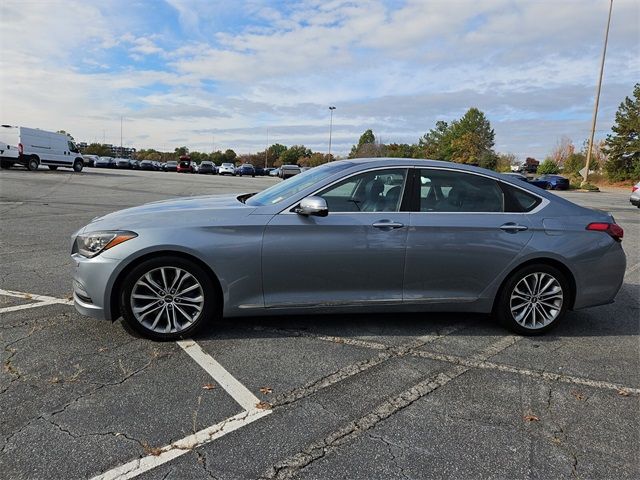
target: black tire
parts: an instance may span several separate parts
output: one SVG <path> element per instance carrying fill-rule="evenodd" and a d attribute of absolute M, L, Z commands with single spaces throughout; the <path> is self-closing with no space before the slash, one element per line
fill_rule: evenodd
<path fill-rule="evenodd" d="M 78 173 L 82 172 L 84 165 L 83 161 L 79 159 L 76 159 L 73 164 L 73 168 L 74 172 Z"/>
<path fill-rule="evenodd" d="M 53 171 L 57 170 L 58 168 L 58 166 L 49 165 L 48 168 Z"/>
<path fill-rule="evenodd" d="M 164 256 L 145 261 L 129 272 L 124 280 L 120 294 L 120 309 L 124 320 L 128 326 L 140 334 L 151 339 L 161 341 L 172 341 L 193 336 L 211 321 L 215 320 L 221 316 L 221 302 L 213 281 L 208 273 L 203 270 L 199 265 L 190 260 L 178 257 Z M 171 332 L 161 332 L 150 329 L 138 320 L 133 311 L 131 296 L 135 285 L 146 274 L 163 267 L 182 269 L 194 277 L 201 286 L 204 302 L 201 310 L 191 325 L 179 331 Z"/>
<path fill-rule="evenodd" d="M 572 294 L 569 283 L 564 274 L 556 268 L 545 264 L 532 264 L 518 270 L 509 277 L 503 285 L 496 302 L 494 310 L 494 314 L 500 323 L 509 330 L 522 335 L 538 335 L 546 332 L 557 326 L 564 317 L 568 306 L 572 300 Z M 562 296 L 560 305 L 556 305 L 555 300 L 548 300 L 554 303 L 554 308 L 550 310 L 545 304 L 540 304 L 539 294 L 532 295 L 531 299 L 538 308 L 534 307 L 533 322 L 538 318 L 542 317 L 541 312 L 546 311 L 552 319 L 546 323 L 546 319 L 537 326 L 525 326 L 517 321 L 511 309 L 522 305 L 531 304 L 514 291 L 524 278 L 535 280 L 534 274 L 540 274 L 543 279 L 540 284 L 544 284 L 552 278 L 558 283 L 552 284 L 548 288 L 559 287 Z M 517 295 L 514 299 L 512 305 L 512 294 Z"/>
<path fill-rule="evenodd" d="M 12 163 L 10 162 L 6 162 L 2 161 L 4 162 L 0 162 L 0 168 L 5 169 L 10 169 L 12 165 Z"/>
<path fill-rule="evenodd" d="M 34 156 L 30 157 L 28 161 L 26 166 L 29 171 L 34 171 L 38 169 L 40 163 L 38 158 Z"/>

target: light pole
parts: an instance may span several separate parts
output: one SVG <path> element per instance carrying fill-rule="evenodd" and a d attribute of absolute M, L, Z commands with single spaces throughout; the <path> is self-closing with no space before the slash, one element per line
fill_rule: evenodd
<path fill-rule="evenodd" d="M 269 168 L 268 167 L 268 158 L 269 142 L 269 138 L 268 129 L 267 127 L 266 135 L 267 141 L 266 141 L 265 160 L 265 169 Z"/>
<path fill-rule="evenodd" d="M 593 146 L 597 117 L 603 75 L 605 59 L 607 47 L 609 30 L 612 10 L 613 0 L 610 0 L 610 4 L 607 25 L 605 35 L 604 45 L 600 69 L 599 79 L 597 87 L 595 101 L 592 125 L 589 142 L 586 161 L 584 179 L 582 185 L 588 182 L 589 169 Z"/>
<path fill-rule="evenodd" d="M 329 142 L 328 157 L 328 161 L 331 161 L 331 154 L 332 134 L 332 123 L 333 111 L 337 108 L 334 106 L 329 106 L 330 114 L 330 123 Z"/>

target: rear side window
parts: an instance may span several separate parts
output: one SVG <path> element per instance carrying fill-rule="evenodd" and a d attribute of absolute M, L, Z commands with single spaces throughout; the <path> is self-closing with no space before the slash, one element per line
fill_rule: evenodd
<path fill-rule="evenodd" d="M 514 212 L 518 213 L 529 212 L 536 208 L 540 204 L 542 200 L 538 197 L 528 192 L 502 182 L 501 186 L 505 194 L 505 212 Z"/>
<path fill-rule="evenodd" d="M 420 171 L 419 181 L 420 185 L 420 212 L 504 212 L 504 195 L 499 185 L 495 180 L 478 175 L 456 171 L 424 169 Z"/>

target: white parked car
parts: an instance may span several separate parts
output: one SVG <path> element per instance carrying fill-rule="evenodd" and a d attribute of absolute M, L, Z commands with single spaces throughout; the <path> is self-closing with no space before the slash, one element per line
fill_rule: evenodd
<path fill-rule="evenodd" d="M 232 163 L 222 163 L 218 170 L 218 174 L 221 175 L 225 175 L 227 174 L 235 176 L 235 165 Z"/>
<path fill-rule="evenodd" d="M 0 130 L 0 147 L 5 144 L 9 146 L 16 146 L 18 150 L 18 157 L 5 157 L 5 153 L 2 153 L 1 164 L 3 168 L 9 168 L 16 163 L 26 166 L 28 170 L 35 170 L 41 165 L 47 165 L 51 170 L 55 170 L 59 167 L 73 168 L 75 172 L 81 172 L 84 166 L 83 158 L 74 142 L 65 134 L 50 132 L 38 129 L 6 125 L 1 125 Z M 8 152 L 12 148 L 5 150 Z"/>
<path fill-rule="evenodd" d="M 640 208 L 640 182 L 637 182 L 632 188 L 632 192 L 630 198 L 630 203 Z"/>

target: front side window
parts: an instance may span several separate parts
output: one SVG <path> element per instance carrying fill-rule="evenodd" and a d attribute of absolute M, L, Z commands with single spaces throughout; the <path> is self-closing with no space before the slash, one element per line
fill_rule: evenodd
<path fill-rule="evenodd" d="M 478 175 L 456 171 L 429 169 L 422 169 L 420 173 L 420 212 L 504 212 L 504 196 L 498 184 L 495 180 Z"/>
<path fill-rule="evenodd" d="M 396 212 L 400 209 L 407 173 L 407 169 L 386 169 L 366 172 L 352 176 L 335 184 L 318 194 L 326 200 L 330 212 Z"/>

